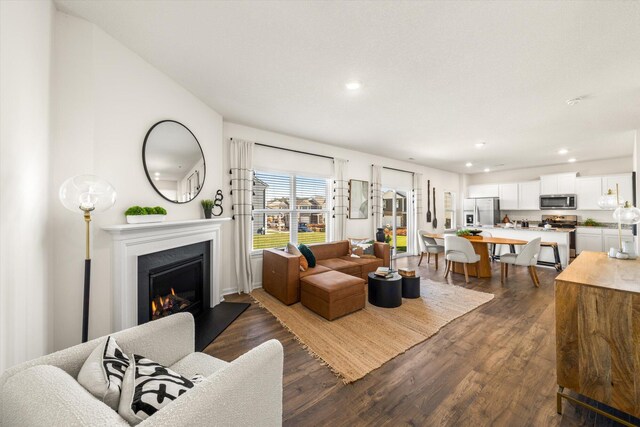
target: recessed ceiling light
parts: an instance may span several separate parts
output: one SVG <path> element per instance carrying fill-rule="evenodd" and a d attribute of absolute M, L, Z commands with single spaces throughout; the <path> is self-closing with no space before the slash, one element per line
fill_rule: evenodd
<path fill-rule="evenodd" d="M 464 165 L 467 167 L 471 167 L 474 165 L 470 162 L 468 162 Z"/>
<path fill-rule="evenodd" d="M 485 167 L 484 172 L 490 172 L 490 168 L 486 168 Z"/>
<path fill-rule="evenodd" d="M 569 158 L 568 161 L 570 163 L 576 162 L 576 158 Z"/>
<path fill-rule="evenodd" d="M 409 158 L 407 159 L 409 160 L 415 160 L 415 158 L 411 157 Z"/>
<path fill-rule="evenodd" d="M 566 100 L 566 103 L 571 106 L 573 106 L 581 102 L 584 99 L 581 97 L 577 97 L 575 98 Z"/>
<path fill-rule="evenodd" d="M 563 155 L 567 154 L 568 153 L 568 149 L 563 148 L 558 151 L 558 154 Z"/>
<path fill-rule="evenodd" d="M 481 141 L 477 143 L 475 143 L 475 147 L 479 149 L 484 147 L 486 144 L 486 142 L 485 141 Z"/>
<path fill-rule="evenodd" d="M 155 175 L 156 176 L 160 176 L 160 173 L 159 172 L 155 172 L 154 176 Z"/>
<path fill-rule="evenodd" d="M 352 91 L 360 89 L 362 86 L 362 84 L 358 81 L 350 81 L 345 84 L 345 86 L 348 90 L 352 90 Z"/>
<path fill-rule="evenodd" d="M 159 177 L 155 177 L 155 180 L 158 181 L 159 179 Z"/>

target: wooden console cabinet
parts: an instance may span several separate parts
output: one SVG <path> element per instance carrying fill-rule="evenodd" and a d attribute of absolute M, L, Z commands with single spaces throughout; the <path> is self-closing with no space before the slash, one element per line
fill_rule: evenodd
<path fill-rule="evenodd" d="M 636 417 L 640 417 L 640 260 L 617 260 L 608 258 L 607 253 L 583 251 L 555 280 L 557 369 L 557 382 L 560 387 L 558 398 L 558 412 L 561 412 L 561 397 L 571 398 L 561 392 L 565 388 Z"/>

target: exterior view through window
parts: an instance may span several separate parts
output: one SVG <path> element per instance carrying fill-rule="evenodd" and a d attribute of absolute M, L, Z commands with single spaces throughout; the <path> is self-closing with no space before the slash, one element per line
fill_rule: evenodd
<path fill-rule="evenodd" d="M 284 247 L 288 242 L 305 244 L 326 242 L 328 234 L 329 212 L 328 202 L 329 186 L 329 180 L 323 178 L 305 177 L 282 173 L 260 172 L 256 171 L 253 188 L 253 250 Z"/>

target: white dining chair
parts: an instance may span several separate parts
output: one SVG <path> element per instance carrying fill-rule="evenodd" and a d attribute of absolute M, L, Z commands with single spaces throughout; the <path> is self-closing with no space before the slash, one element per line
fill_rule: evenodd
<path fill-rule="evenodd" d="M 422 242 L 424 247 L 421 251 L 420 259 L 418 265 L 420 267 L 424 255 L 427 254 L 427 262 L 429 265 L 431 256 L 433 253 L 435 256 L 435 269 L 438 270 L 438 256 L 440 253 L 444 253 L 444 246 L 438 244 L 434 238 L 424 235 L 429 233 L 425 230 L 419 230 L 418 233 L 419 238 Z"/>
<path fill-rule="evenodd" d="M 465 282 L 469 284 L 467 264 L 477 264 L 480 260 L 480 255 L 476 254 L 473 246 L 468 239 L 453 235 L 445 235 L 445 257 L 447 262 L 445 274 L 446 278 L 451 270 L 453 262 L 462 263 L 465 277 Z"/>
<path fill-rule="evenodd" d="M 508 265 L 514 265 L 525 266 L 528 268 L 530 276 L 535 286 L 539 288 L 539 281 L 535 267 L 536 266 L 540 250 L 541 238 L 536 238 L 527 243 L 523 248 L 519 254 L 510 253 L 504 254 L 500 256 L 501 270 L 501 283 L 504 283 L 505 278 L 508 276 Z"/>
<path fill-rule="evenodd" d="M 491 243 L 492 244 L 488 244 L 489 257 L 493 262 L 495 259 L 496 252 L 497 248 L 501 245 L 498 245 Z M 487 231 L 481 231 L 480 236 L 486 237 L 490 238 L 493 237 L 492 233 L 491 233 Z"/>

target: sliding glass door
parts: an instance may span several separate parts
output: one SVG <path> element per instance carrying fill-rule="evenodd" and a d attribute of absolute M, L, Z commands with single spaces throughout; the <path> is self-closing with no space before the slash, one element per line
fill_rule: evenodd
<path fill-rule="evenodd" d="M 408 237 L 412 231 L 409 230 L 408 217 L 411 201 L 408 195 L 410 191 L 399 189 L 391 189 L 387 188 L 383 190 L 383 216 L 382 221 L 385 231 L 387 242 L 394 247 L 393 256 L 406 255 L 407 253 Z"/>

